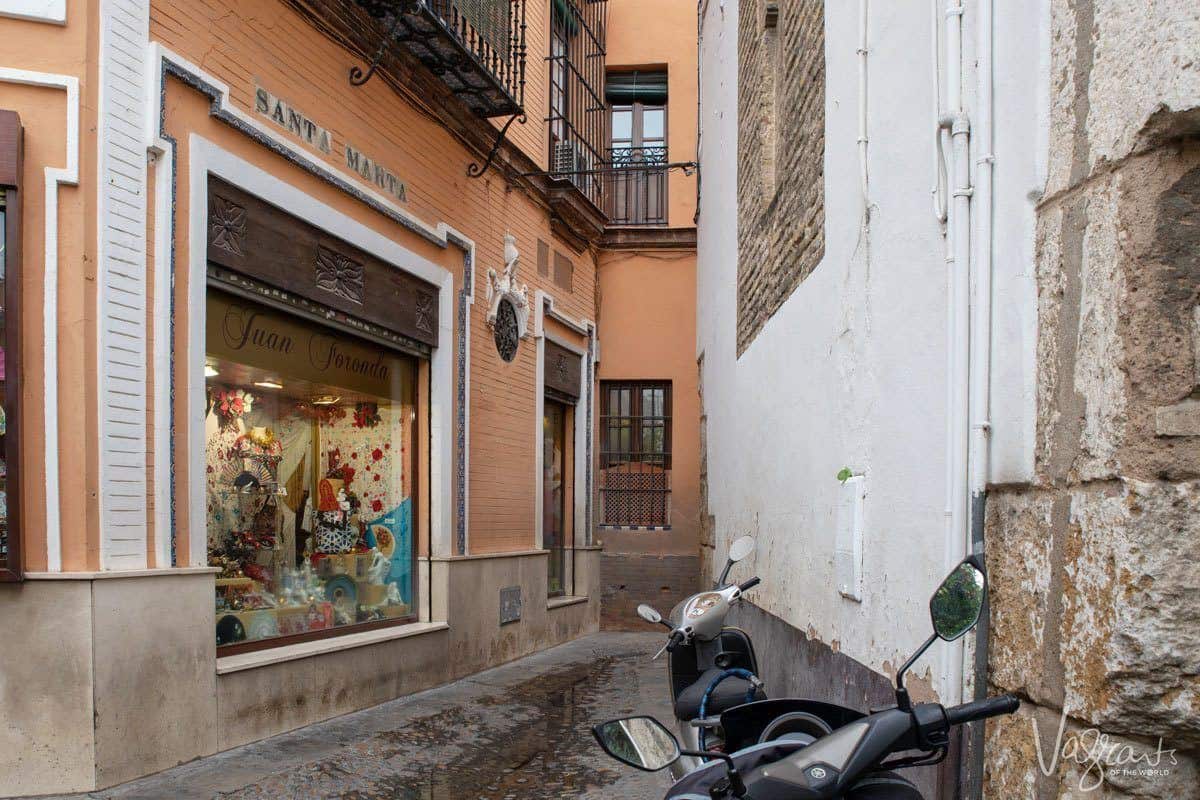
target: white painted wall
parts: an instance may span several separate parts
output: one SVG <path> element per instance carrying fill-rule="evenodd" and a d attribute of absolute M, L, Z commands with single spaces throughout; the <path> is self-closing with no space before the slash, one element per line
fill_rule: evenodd
<path fill-rule="evenodd" d="M 699 222 L 698 350 L 703 356 L 703 388 L 707 426 L 709 511 L 715 515 L 719 557 L 732 538 L 750 532 L 760 539 L 754 569 L 765 580 L 752 599 L 763 608 L 878 671 L 892 672 L 929 633 L 926 600 L 947 569 L 946 509 L 947 313 L 945 242 L 930 203 L 933 82 L 930 63 L 931 11 L 929 0 L 876 0 L 869 5 L 868 162 L 871 221 L 866 229 L 856 161 L 858 4 L 826 2 L 826 250 L 824 259 L 763 329 L 740 359 L 736 357 L 737 174 L 737 1 L 704 0 L 701 5 L 701 198 Z M 1032 473 L 1035 325 L 1032 204 L 1045 175 L 1035 154 L 1044 151 L 1037 108 L 1044 108 L 1040 24 L 1043 0 L 1015 0 L 997 11 L 996 102 L 995 352 L 993 358 L 994 480 L 1017 481 Z M 861 603 L 839 593 L 835 569 L 839 502 L 845 492 L 834 476 L 845 465 L 864 477 Z M 968 2 L 964 89 L 969 104 L 974 94 L 974 0 Z M 944 669 L 945 657 L 934 650 L 917 671 Z"/>

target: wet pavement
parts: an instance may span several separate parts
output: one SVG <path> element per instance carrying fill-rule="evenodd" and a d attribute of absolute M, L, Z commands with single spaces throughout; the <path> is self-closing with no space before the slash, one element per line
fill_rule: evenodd
<path fill-rule="evenodd" d="M 650 662 L 663 637 L 652 633 L 599 633 L 450 684 L 200 760 L 108 790 L 70 797 L 121 800 L 228 798 L 234 799 L 325 798 L 412 800 L 555 800 L 569 798 L 638 800 L 661 797 L 669 781 L 665 773 L 644 773 L 624 766 L 604 755 L 590 734 L 590 725 L 614 717 L 648 713 L 670 723 L 665 661 Z"/>

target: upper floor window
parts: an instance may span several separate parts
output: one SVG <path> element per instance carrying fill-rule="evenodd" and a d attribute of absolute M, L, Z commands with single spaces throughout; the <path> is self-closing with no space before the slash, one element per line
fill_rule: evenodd
<path fill-rule="evenodd" d="M 549 157 L 550 172 L 557 177 L 570 181 L 599 207 L 602 202 L 603 183 L 598 174 L 605 161 L 604 143 L 605 133 L 604 70 L 607 0 L 551 0 L 551 36 L 548 56 L 550 85 L 548 117 L 550 150 Z"/>
<path fill-rule="evenodd" d="M 606 96 L 610 111 L 610 134 L 609 161 L 613 169 L 610 174 L 606 210 L 613 224 L 659 225 L 668 223 L 666 202 L 668 154 L 666 132 L 667 73 L 658 72 L 615 72 L 607 75 Z"/>

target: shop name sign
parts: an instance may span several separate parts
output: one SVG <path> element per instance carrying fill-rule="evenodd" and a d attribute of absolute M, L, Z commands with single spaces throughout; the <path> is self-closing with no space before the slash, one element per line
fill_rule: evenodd
<path fill-rule="evenodd" d="M 260 114 L 322 153 L 330 155 L 334 152 L 331 132 L 316 124 L 311 118 L 260 86 L 255 86 L 255 110 Z M 347 144 L 344 153 L 346 166 L 363 179 L 374 184 L 384 192 L 402 202 L 408 202 L 406 183 L 378 162 L 351 145 Z"/>
<path fill-rule="evenodd" d="M 255 108 L 258 113 L 269 118 L 278 125 L 296 136 L 311 146 L 327 154 L 332 153 L 332 138 L 329 131 L 319 126 L 307 116 L 261 87 L 255 87 Z"/>
<path fill-rule="evenodd" d="M 345 150 L 346 166 L 365 179 L 371 181 L 384 191 L 403 202 L 407 202 L 406 184 L 395 175 L 347 143 Z"/>
<path fill-rule="evenodd" d="M 252 306 L 246 306 L 209 294 L 208 315 L 217 315 L 220 325 L 210 325 L 209 346 L 210 354 L 258 367 L 276 370 L 293 377 L 318 383 L 328 383 L 383 395 L 390 394 L 393 359 L 380 349 L 364 346 L 334 335 L 322 326 L 310 326 Z"/>

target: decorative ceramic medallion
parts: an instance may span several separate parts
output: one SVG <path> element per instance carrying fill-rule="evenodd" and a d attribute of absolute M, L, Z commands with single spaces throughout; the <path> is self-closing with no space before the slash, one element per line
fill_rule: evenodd
<path fill-rule="evenodd" d="M 515 244 L 515 237 L 506 233 L 504 250 L 505 267 L 499 275 L 493 268 L 488 270 L 487 300 L 488 304 L 487 324 L 493 329 L 497 349 L 504 361 L 511 362 L 515 357 L 521 339 L 525 337 L 529 311 L 527 286 L 518 283 L 517 276 L 519 257 Z"/>
<path fill-rule="evenodd" d="M 495 320 L 493 324 L 494 339 L 501 358 L 506 362 L 511 362 L 515 357 L 518 349 L 520 334 L 516 313 L 511 302 L 506 299 L 500 299 Z"/>

